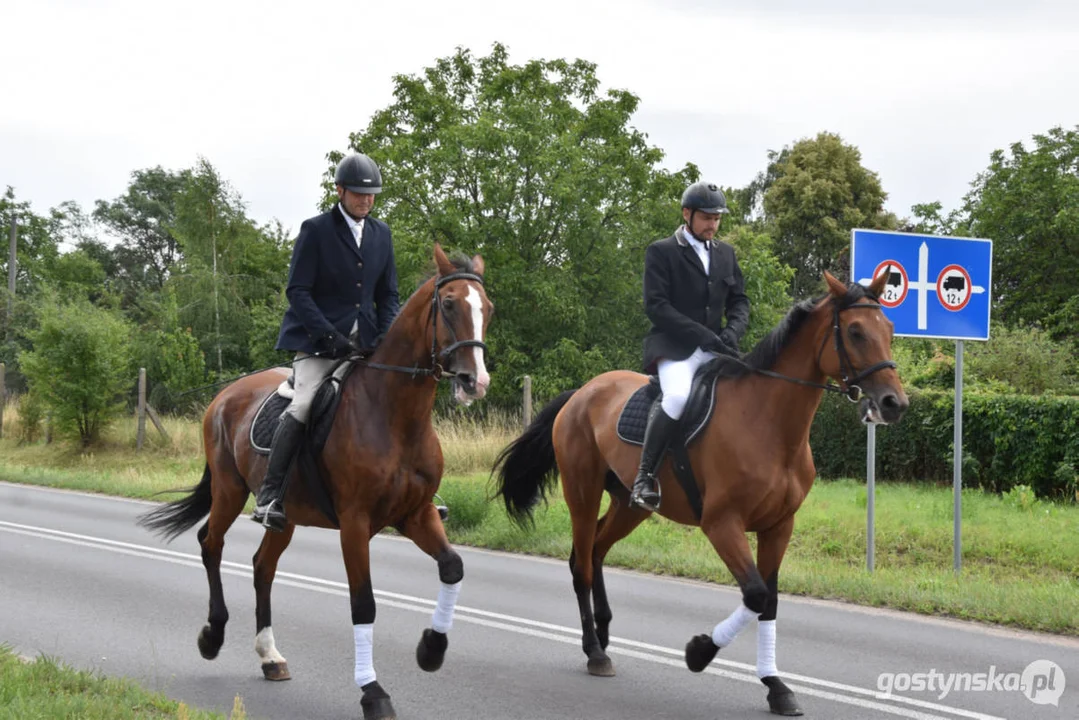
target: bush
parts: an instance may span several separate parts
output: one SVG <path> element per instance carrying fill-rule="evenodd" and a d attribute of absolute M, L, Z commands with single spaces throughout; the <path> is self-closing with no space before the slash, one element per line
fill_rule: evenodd
<path fill-rule="evenodd" d="M 1007 395 L 965 391 L 963 401 L 963 482 L 966 487 L 977 487 L 1003 493 L 1017 486 L 1028 485 L 1039 497 L 1075 497 L 1078 482 L 1074 471 L 1079 462 L 1079 397 Z M 884 479 L 950 482 L 953 474 L 954 392 L 908 389 L 911 405 L 901 423 L 877 431 L 877 474 Z M 811 430 L 811 443 L 818 474 L 822 477 L 863 477 L 866 471 L 866 432 L 857 415 L 857 407 L 840 397 L 824 397 Z"/>
<path fill-rule="evenodd" d="M 41 427 L 41 423 L 44 418 L 45 410 L 43 403 L 38 395 L 30 393 L 25 393 L 17 400 L 17 420 L 15 424 L 15 435 L 21 444 L 34 444 L 38 439 Z"/>
<path fill-rule="evenodd" d="M 20 364 L 29 384 L 31 393 L 38 396 L 51 413 L 58 432 L 77 436 L 84 447 L 95 441 L 103 429 L 124 409 L 123 394 L 130 389 L 133 379 L 130 367 L 130 327 L 120 316 L 92 305 L 85 301 L 62 305 L 47 303 L 41 311 L 39 328 L 30 334 L 33 351 L 20 353 Z"/>

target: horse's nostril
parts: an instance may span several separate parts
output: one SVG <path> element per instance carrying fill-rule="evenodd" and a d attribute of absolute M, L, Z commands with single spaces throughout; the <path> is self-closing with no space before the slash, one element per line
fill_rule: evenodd
<path fill-rule="evenodd" d="M 899 402 L 897 396 L 893 394 L 888 394 L 881 399 L 881 404 L 883 408 L 894 410 L 899 408 Z"/>

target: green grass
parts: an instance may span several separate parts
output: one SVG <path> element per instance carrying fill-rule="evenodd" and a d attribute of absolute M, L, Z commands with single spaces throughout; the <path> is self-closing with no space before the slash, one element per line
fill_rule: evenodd
<path fill-rule="evenodd" d="M 192 709 L 162 695 L 144 690 L 131 681 L 104 677 L 98 673 L 76 670 L 47 657 L 39 657 L 30 661 L 18 657 L 8 647 L 0 646 L 0 720 L 165 720 L 224 720 L 225 715 Z M 230 720 L 241 720 L 246 717 L 241 699 L 237 695 Z"/>
<path fill-rule="evenodd" d="M 950 488 L 879 482 L 876 507 L 876 571 L 870 576 L 865 570 L 866 489 L 857 481 L 817 482 L 797 516 L 794 534 L 780 574 L 780 588 L 784 592 L 1079 636 L 1079 505 L 1045 503 L 1018 491 L 1004 498 L 970 489 L 963 494 L 963 572 L 957 579 L 952 571 L 952 497 Z M 174 442 L 167 447 L 154 438 L 150 450 L 135 453 L 132 421 L 120 423 L 94 452 L 84 454 L 67 442 L 20 444 L 9 436 L 0 441 L 0 480 L 144 498 L 163 490 L 193 486 L 201 477 L 202 463 L 197 422 L 173 420 L 168 428 Z M 558 489 L 548 506 L 538 508 L 535 528 L 525 531 L 510 522 L 500 506 L 489 500 L 486 470 L 515 431 L 507 418 L 482 423 L 441 421 L 438 428 L 448 472 L 439 493 L 452 509 L 447 528 L 454 543 L 562 558 L 569 556 L 571 532 L 568 514 Z M 731 576 L 700 531 L 653 517 L 613 549 L 608 564 L 649 572 L 734 584 Z"/>

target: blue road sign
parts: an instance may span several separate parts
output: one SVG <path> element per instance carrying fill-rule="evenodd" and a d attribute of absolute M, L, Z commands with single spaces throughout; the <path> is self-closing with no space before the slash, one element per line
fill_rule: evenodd
<path fill-rule="evenodd" d="M 992 241 L 983 239 L 959 238 L 859 229 L 852 230 L 851 265 L 853 281 L 867 285 L 885 271 L 890 275 L 881 300 L 886 315 L 894 323 L 896 336 L 920 337 L 965 340 L 988 340 L 991 298 L 991 273 Z"/>

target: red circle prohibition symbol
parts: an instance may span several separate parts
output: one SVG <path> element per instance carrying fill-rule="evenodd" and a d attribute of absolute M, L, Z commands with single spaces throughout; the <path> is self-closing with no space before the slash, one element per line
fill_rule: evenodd
<path fill-rule="evenodd" d="M 936 284 L 936 290 L 937 298 L 945 309 L 955 312 L 962 310 L 969 302 L 973 294 L 973 286 L 970 274 L 963 266 L 952 264 L 945 267 L 938 276 Z M 946 301 L 943 286 L 950 271 L 958 271 L 962 276 L 966 284 L 966 292 L 964 297 L 958 305 L 954 305 L 950 304 Z"/>
<path fill-rule="evenodd" d="M 890 301 L 886 300 L 883 293 L 878 300 L 881 305 L 890 308 L 898 307 L 905 299 L 909 291 L 909 277 L 904 267 L 896 261 L 892 260 L 886 260 L 878 264 L 872 275 L 873 280 L 877 279 L 888 266 L 898 271 L 901 275 L 902 285 L 902 290 L 898 299 Z"/>

